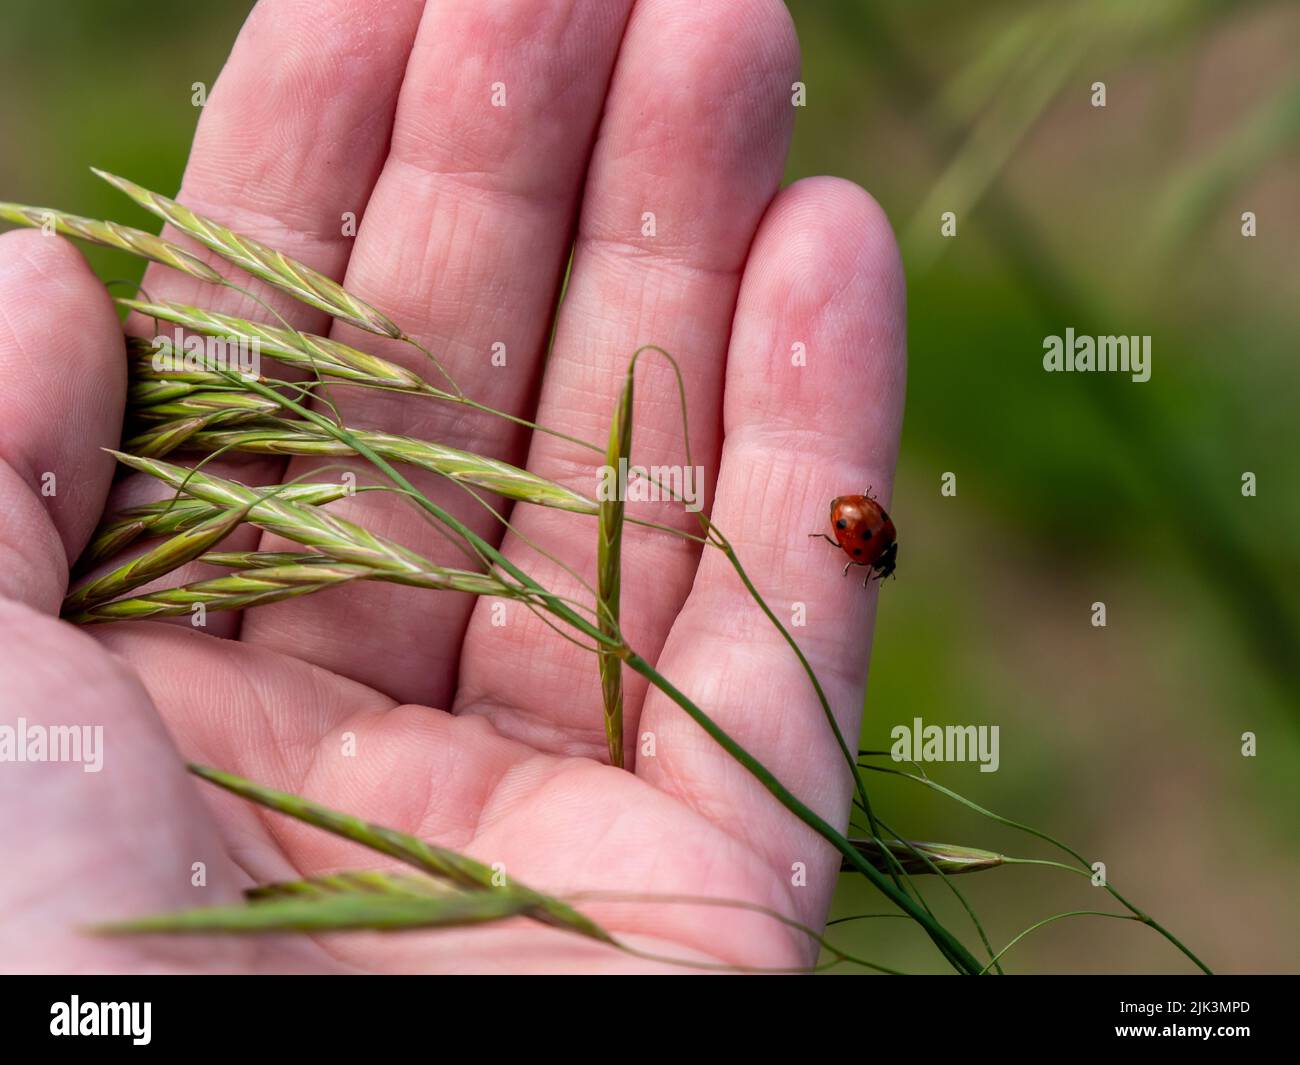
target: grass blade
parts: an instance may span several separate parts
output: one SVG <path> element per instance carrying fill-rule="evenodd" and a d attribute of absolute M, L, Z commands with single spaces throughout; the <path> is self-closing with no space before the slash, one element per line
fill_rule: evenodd
<path fill-rule="evenodd" d="M 906 772 L 889 767 L 863 764 L 863 768 L 905 778 L 921 784 L 950 798 L 969 809 L 998 823 L 1034 836 L 1056 847 L 1076 860 L 1085 874 L 1092 874 L 1091 864 L 1078 852 L 1059 840 L 1035 828 L 997 814 L 927 777 Z M 1184 944 L 1162 925 L 1130 902 L 1107 880 L 1101 885 L 1137 919 L 1153 928 L 1202 970 L 1205 975 L 1213 975 L 1212 971 Z"/>

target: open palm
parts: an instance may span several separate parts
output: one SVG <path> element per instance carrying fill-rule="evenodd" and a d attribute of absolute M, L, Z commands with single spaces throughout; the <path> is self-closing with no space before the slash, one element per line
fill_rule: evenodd
<path fill-rule="evenodd" d="M 282 0 L 255 9 L 205 107 L 180 200 L 339 279 L 422 341 L 473 398 L 590 441 L 604 441 L 629 354 L 645 342 L 671 350 L 685 372 L 693 459 L 706 473 L 705 504 L 778 614 L 807 620 L 795 629 L 852 743 L 864 688 L 875 593 L 843 579 L 831 548 L 805 535 L 824 526 L 829 499 L 871 485 L 887 499 L 897 446 L 905 368 L 902 275 L 887 221 L 866 193 L 840 180 L 809 179 L 777 192 L 793 120 L 799 49 L 778 0 L 620 0 L 611 3 Z M 251 883 L 384 863 L 369 852 L 193 781 L 182 760 L 199 761 L 464 851 L 541 890 L 706 895 L 749 901 L 820 927 L 838 871 L 838 855 L 788 813 L 672 703 L 627 675 L 626 772 L 607 766 L 596 661 L 517 604 L 368 583 L 190 625 L 152 621 L 79 630 L 55 619 L 70 568 L 105 509 L 160 494 L 153 482 L 112 479 L 126 381 L 120 329 L 103 288 L 63 240 L 25 231 L 0 238 L 0 537 L 7 563 L 0 568 L 0 722 L 104 725 L 104 767 L 0 764 L 3 964 L 16 969 L 530 970 L 643 968 L 649 963 L 525 921 L 465 931 L 266 940 L 98 940 L 77 931 L 86 922 L 233 900 Z M 623 630 L 628 641 L 821 815 L 843 828 L 850 780 L 804 673 L 720 554 L 664 532 L 628 526 L 624 543 Z M 813 949 L 802 935 L 752 911 L 607 900 L 581 907 L 621 939 L 656 955 L 748 965 L 806 965 Z M 593 495 L 599 458 L 565 441 L 431 400 L 335 388 L 344 419 L 500 457 Z M 566 566 L 594 580 L 595 520 L 520 504 L 502 550 L 554 592 L 590 600 Z M 684 462 L 677 390 L 667 366 L 647 360 L 639 371 L 633 458 L 644 465 Z M 330 508 L 447 565 L 464 557 L 405 500 L 366 492 Z M 155 267 L 143 282 L 149 295 L 267 320 L 255 302 Z M 492 542 L 503 541 L 499 523 L 458 488 L 432 476 L 412 480 Z M 278 484 L 312 471 L 307 460 L 239 459 L 211 465 L 249 483 Z M 334 324 L 332 335 L 431 374 L 412 349 Z M 302 331 L 331 332 L 325 315 L 277 296 L 270 302 Z M 628 509 L 697 532 L 679 505 Z M 552 312 L 576 234 L 573 268 L 548 359 Z M 283 548 L 245 527 L 227 546 Z"/>

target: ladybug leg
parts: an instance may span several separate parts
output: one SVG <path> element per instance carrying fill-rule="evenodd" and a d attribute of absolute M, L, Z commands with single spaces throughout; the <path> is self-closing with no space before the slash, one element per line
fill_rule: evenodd
<path fill-rule="evenodd" d="M 808 534 L 810 538 L 814 538 L 821 537 L 833 546 L 838 547 L 838 543 L 829 536 L 823 533 L 812 533 Z"/>
<path fill-rule="evenodd" d="M 850 568 L 856 564 L 852 561 L 848 561 L 845 566 L 841 577 L 846 577 Z"/>

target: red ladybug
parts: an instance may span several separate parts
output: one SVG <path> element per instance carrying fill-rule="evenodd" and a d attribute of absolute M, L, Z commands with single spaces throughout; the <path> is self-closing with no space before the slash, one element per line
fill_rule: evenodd
<path fill-rule="evenodd" d="M 864 587 L 872 578 L 883 579 L 895 573 L 897 554 L 896 529 L 888 514 L 872 497 L 870 488 L 862 494 L 837 497 L 831 503 L 831 520 L 835 539 L 822 533 L 808 534 L 813 537 L 820 536 L 844 551 L 849 558 L 844 570 L 845 575 L 852 566 L 867 566 L 872 572 L 868 574 Z"/>

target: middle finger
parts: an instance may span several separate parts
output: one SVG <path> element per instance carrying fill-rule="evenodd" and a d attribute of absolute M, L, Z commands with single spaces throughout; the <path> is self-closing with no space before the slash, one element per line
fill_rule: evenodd
<path fill-rule="evenodd" d="M 580 187 L 630 0 L 595 4 L 518 0 L 483 5 L 479 0 L 443 1 L 427 5 L 402 86 L 389 155 L 359 228 L 345 283 L 350 291 L 377 306 L 433 352 L 469 396 L 512 413 L 527 411 L 569 245 Z M 242 635 L 385 691 L 398 700 L 448 706 L 454 684 L 461 637 L 474 601 L 468 596 L 373 583 L 359 584 L 251 613 Z M 510 423 L 437 401 L 340 387 L 331 393 L 348 425 L 382 428 L 517 462 L 523 458 L 523 433 Z M 439 564 L 465 565 L 465 558 L 405 500 L 387 493 L 362 493 L 336 508 L 346 516 L 413 548 Z M 415 471 L 410 478 L 424 492 L 491 540 L 500 539 L 494 520 L 460 489 L 433 474 Z M 336 325 L 333 335 L 421 372 L 428 381 L 445 386 L 436 369 L 413 348 Z M 302 458 L 291 462 L 288 477 L 298 476 L 319 463 Z M 367 463 L 358 460 L 359 481 L 376 480 Z M 504 345 L 504 366 L 492 358 L 497 343 Z"/>

